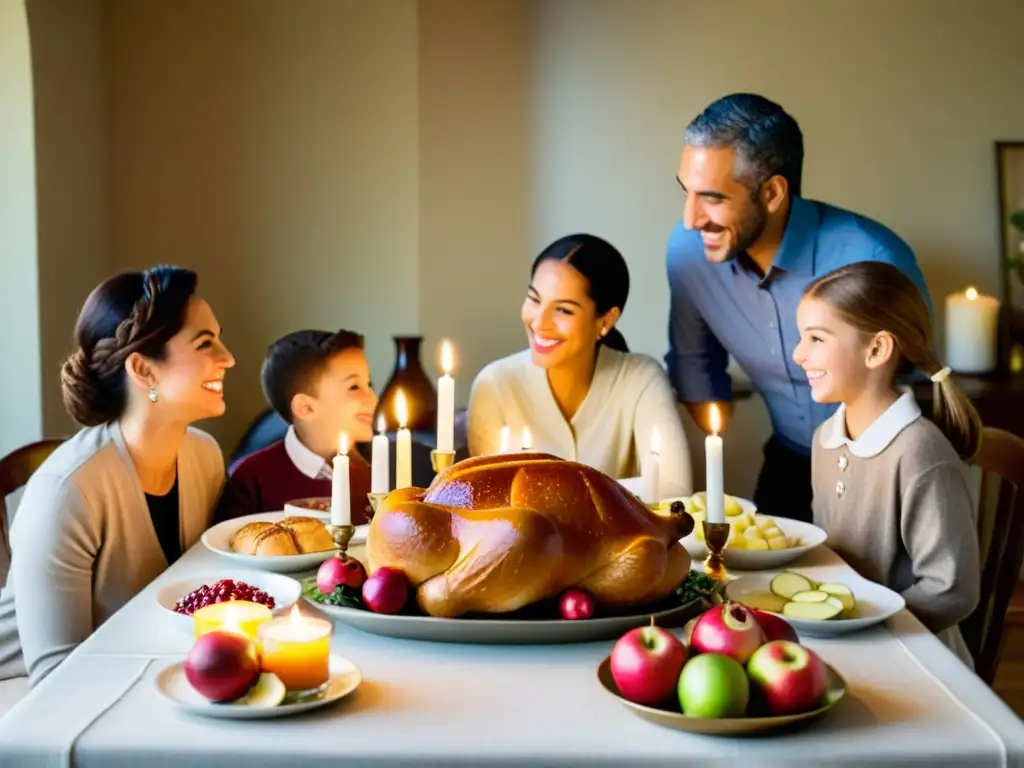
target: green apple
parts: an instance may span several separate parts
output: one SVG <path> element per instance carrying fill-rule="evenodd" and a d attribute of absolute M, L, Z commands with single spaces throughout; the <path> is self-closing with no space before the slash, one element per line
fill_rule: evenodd
<path fill-rule="evenodd" d="M 684 665 L 677 686 L 681 710 L 687 717 L 714 718 L 737 717 L 744 715 L 749 704 L 750 692 L 748 677 L 742 665 L 731 657 L 714 653 L 695 655 Z"/>

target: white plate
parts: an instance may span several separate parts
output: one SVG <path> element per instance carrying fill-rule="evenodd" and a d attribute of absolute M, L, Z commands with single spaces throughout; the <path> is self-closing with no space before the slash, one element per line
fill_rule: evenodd
<path fill-rule="evenodd" d="M 205 577 L 182 580 L 167 584 L 159 591 L 156 598 L 157 602 L 168 616 L 184 630 L 190 633 L 194 630 L 192 616 L 174 612 L 174 606 L 182 598 L 205 584 L 211 585 L 225 578 L 243 582 L 267 593 L 275 600 L 274 614 L 281 614 L 291 608 L 301 597 L 301 585 L 297 580 L 283 575 L 253 570 L 248 570 L 240 573 L 236 571 L 212 574 Z"/>
<path fill-rule="evenodd" d="M 330 659 L 331 680 L 327 691 L 315 700 L 269 707 L 248 706 L 232 703 L 216 703 L 208 701 L 192 687 L 185 676 L 184 661 L 176 661 L 164 668 L 154 679 L 154 688 L 163 698 L 187 712 L 207 717 L 226 719 L 259 719 L 283 717 L 318 708 L 339 700 L 356 689 L 362 681 L 361 671 L 342 656 L 331 654 Z"/>
<path fill-rule="evenodd" d="M 281 573 L 293 573 L 316 569 L 324 561 L 335 554 L 337 550 L 333 549 L 315 553 L 283 556 L 257 556 L 231 551 L 230 544 L 232 535 L 245 524 L 258 521 L 278 522 L 289 516 L 282 512 L 269 512 L 231 519 L 218 524 L 207 530 L 201 537 L 202 543 L 213 552 L 235 562 L 254 568 Z M 350 546 L 365 543 L 369 524 L 356 526 Z"/>
<path fill-rule="evenodd" d="M 856 617 L 847 619 L 813 620 L 783 617 L 801 636 L 822 637 L 832 637 L 861 630 L 884 621 L 905 608 L 905 600 L 901 595 L 883 586 L 851 573 L 834 580 L 848 587 L 853 593 L 856 603 Z M 775 573 L 745 575 L 727 584 L 723 596 L 727 599 L 743 602 L 746 595 L 770 592 L 770 582 Z M 797 573 L 802 573 L 800 569 L 793 569 Z"/>
<path fill-rule="evenodd" d="M 284 514 L 291 516 L 307 516 L 321 518 L 329 521 L 330 515 L 330 497 L 307 497 L 309 498 L 295 499 L 285 503 L 284 508 Z M 326 505 L 323 509 L 318 507 Z"/>
<path fill-rule="evenodd" d="M 724 554 L 726 568 L 738 570 L 763 570 L 783 567 L 817 546 L 825 543 L 827 535 L 823 529 L 813 524 L 782 517 L 771 516 L 787 539 L 795 539 L 799 545 L 779 550 L 753 550 L 726 548 Z M 681 540 L 693 561 L 703 561 L 707 554 L 706 544 L 696 538 L 696 529 Z M 746 504 L 753 503 L 739 500 L 746 511 Z M 754 514 L 755 520 L 766 516 Z"/>

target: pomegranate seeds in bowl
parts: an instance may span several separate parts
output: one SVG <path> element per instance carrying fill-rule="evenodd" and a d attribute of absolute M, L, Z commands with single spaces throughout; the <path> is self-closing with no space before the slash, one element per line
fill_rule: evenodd
<path fill-rule="evenodd" d="M 173 610 L 178 613 L 189 616 L 197 610 L 211 604 L 234 600 L 247 601 L 265 605 L 272 610 L 275 606 L 274 598 L 263 591 L 244 582 L 227 579 L 223 579 L 211 585 L 205 584 L 186 595 L 176 603 Z"/>

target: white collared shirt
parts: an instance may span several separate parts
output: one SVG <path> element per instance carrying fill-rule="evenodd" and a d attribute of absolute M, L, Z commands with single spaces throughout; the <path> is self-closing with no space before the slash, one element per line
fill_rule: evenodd
<path fill-rule="evenodd" d="M 303 475 L 312 479 L 332 479 L 332 465 L 310 449 L 299 439 L 293 425 L 288 428 L 284 441 L 285 451 L 292 462 Z"/>
<path fill-rule="evenodd" d="M 922 413 L 911 392 L 905 392 L 855 440 L 848 436 L 845 423 L 845 404 L 841 404 L 833 415 L 826 422 L 821 429 L 820 441 L 822 448 L 835 449 L 847 446 L 852 455 L 862 458 L 870 458 L 878 455 L 896 438 L 903 429 L 921 417 Z"/>

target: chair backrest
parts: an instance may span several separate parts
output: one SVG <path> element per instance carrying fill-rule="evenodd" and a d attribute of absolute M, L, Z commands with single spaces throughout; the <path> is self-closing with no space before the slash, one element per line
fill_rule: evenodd
<path fill-rule="evenodd" d="M 975 662 L 976 673 L 991 686 L 993 682 L 1001 653 L 1005 619 L 1015 590 L 1019 582 L 1024 554 L 1024 439 L 1003 430 L 986 426 L 978 454 L 972 463 L 982 471 L 978 521 L 982 560 L 981 598 L 978 607 L 959 627 Z"/>
<path fill-rule="evenodd" d="M 26 484 L 31 476 L 38 468 L 64 440 L 60 439 L 47 439 L 20 447 L 0 460 L 0 543 L 9 558 L 10 554 L 10 544 L 8 539 L 7 522 L 6 497 Z"/>

